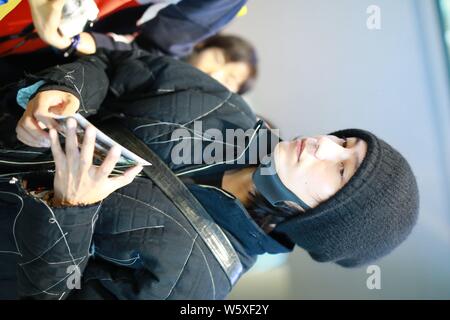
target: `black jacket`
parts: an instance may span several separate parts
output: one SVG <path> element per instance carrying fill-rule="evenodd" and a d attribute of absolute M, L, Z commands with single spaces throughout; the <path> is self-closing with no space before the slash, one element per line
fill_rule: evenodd
<path fill-rule="evenodd" d="M 91 33 L 95 40 L 97 49 L 103 48 L 110 50 L 130 50 L 138 44 L 143 48 L 175 57 L 184 57 L 192 53 L 193 48 L 201 41 L 217 33 L 236 16 L 241 8 L 246 4 L 247 0 L 183 0 L 175 4 L 171 4 L 159 11 L 154 18 L 139 25 L 136 25 L 146 10 L 154 4 L 146 4 L 135 7 L 126 8 L 105 17 L 95 23 Z M 130 44 L 115 41 L 108 35 L 110 31 L 119 34 L 128 34 L 139 33 L 134 43 Z"/>
<path fill-rule="evenodd" d="M 49 150 L 27 147 L 16 140 L 14 128 L 22 113 L 21 108 L 12 102 L 16 91 L 11 91 L 3 100 L 0 121 L 0 234 L 0 298 L 77 299 L 223 299 L 230 290 L 227 278 L 212 254 L 189 223 L 172 203 L 149 179 L 138 177 L 130 184 L 118 190 L 99 203 L 88 206 L 53 208 L 38 196 L 39 191 L 52 188 L 52 158 Z M 233 161 L 213 164 L 192 152 L 193 164 L 179 164 L 172 161 L 171 152 L 180 141 L 172 138 L 172 132 L 178 128 L 189 128 L 193 136 L 182 138 L 200 143 L 201 151 L 213 142 L 204 132 L 211 128 L 218 129 L 226 137 L 226 129 L 252 129 L 257 122 L 253 112 L 239 96 L 231 93 L 216 81 L 185 63 L 165 57 L 154 56 L 142 51 L 127 52 L 102 52 L 67 65 L 57 66 L 20 82 L 20 88 L 42 79 L 47 83 L 40 90 L 53 89 L 67 90 L 80 98 L 80 112 L 86 116 L 96 114 L 97 120 L 111 113 L 121 116 L 124 124 L 161 157 L 175 173 L 181 177 L 211 174 L 250 165 L 249 146 L 258 140 L 258 134 L 249 137 L 243 146 L 238 144 L 230 145 L 217 141 L 225 150 L 231 148 L 238 159 L 247 159 L 243 164 Z M 278 242 L 259 228 L 239 201 L 225 191 L 215 187 L 189 184 L 189 188 L 228 237 L 235 248 L 246 271 L 254 264 L 257 254 L 286 252 L 292 249 L 292 244 L 279 237 Z M 82 275 L 81 289 L 71 289 L 76 283 L 76 272 L 72 265 L 78 266 Z M 194 132 L 195 120 L 202 120 L 202 127 Z M 270 152 L 271 145 L 261 147 L 262 155 Z"/>

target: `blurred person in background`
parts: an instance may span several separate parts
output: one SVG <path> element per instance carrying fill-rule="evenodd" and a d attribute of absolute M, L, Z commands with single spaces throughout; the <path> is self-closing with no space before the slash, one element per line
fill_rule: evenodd
<path fill-rule="evenodd" d="M 18 2 L 16 6 L 8 6 L 5 12 L 1 11 L 0 30 L 0 84 L 7 84 L 17 80 L 26 72 L 34 72 L 59 63 L 68 63 L 75 53 L 92 55 L 99 48 L 111 50 L 129 50 L 136 45 L 176 57 L 182 57 L 190 54 L 196 44 L 218 32 L 244 8 L 246 0 L 215 0 L 209 1 L 193 0 L 171 1 L 139 1 L 125 0 L 109 1 L 97 0 L 99 22 L 94 23 L 92 32 L 82 32 L 68 36 L 61 32 L 62 14 L 66 0 L 24 0 Z M 74 25 L 72 29 L 79 28 L 81 32 L 85 25 Z M 72 0 L 73 4 L 81 1 Z M 73 19 L 75 24 L 80 20 Z M 49 50 L 49 45 L 55 50 Z"/>
<path fill-rule="evenodd" d="M 258 71 L 258 61 L 255 48 L 247 41 L 241 37 L 230 35 L 223 35 L 219 34 L 208 39 L 196 46 L 192 54 L 186 58 L 186 61 L 207 74 L 222 84 L 230 91 L 240 94 L 246 93 L 251 90 L 255 83 Z"/>

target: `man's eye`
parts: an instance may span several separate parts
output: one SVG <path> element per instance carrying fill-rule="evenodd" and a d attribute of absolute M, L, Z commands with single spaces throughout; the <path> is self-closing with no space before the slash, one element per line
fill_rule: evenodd
<path fill-rule="evenodd" d="M 347 139 L 344 139 L 344 141 L 342 145 L 342 147 L 346 148 L 347 146 Z"/>
<path fill-rule="evenodd" d="M 342 179 L 344 176 L 344 169 L 345 167 L 343 162 L 341 162 L 340 167 L 340 172 Z"/>

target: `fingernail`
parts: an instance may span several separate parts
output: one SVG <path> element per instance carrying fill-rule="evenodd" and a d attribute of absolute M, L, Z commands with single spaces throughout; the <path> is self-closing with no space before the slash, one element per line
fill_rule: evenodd
<path fill-rule="evenodd" d="M 91 137 L 97 134 L 96 133 L 96 132 L 94 127 L 92 126 L 88 126 L 85 131 L 85 135 Z"/>
<path fill-rule="evenodd" d="M 70 118 L 67 120 L 67 124 L 68 128 L 72 129 L 76 127 L 76 120 L 72 118 Z"/>
<path fill-rule="evenodd" d="M 112 147 L 112 153 L 115 155 L 120 155 L 121 151 L 121 148 L 119 146 L 115 145 Z"/>

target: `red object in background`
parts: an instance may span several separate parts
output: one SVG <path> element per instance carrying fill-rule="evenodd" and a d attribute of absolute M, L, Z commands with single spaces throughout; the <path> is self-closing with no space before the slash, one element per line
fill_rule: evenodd
<path fill-rule="evenodd" d="M 29 5 L 27 0 L 22 0 L 15 8 L 0 21 L 0 38 L 6 36 L 19 34 L 28 26 L 32 25 L 32 19 Z M 38 38 L 27 39 L 24 43 L 24 37 L 15 38 L 0 42 L 0 55 L 30 52 L 47 46 L 48 45 Z M 98 19 L 125 8 L 140 5 L 138 1 L 130 0 L 95 0 L 99 9 Z"/>

